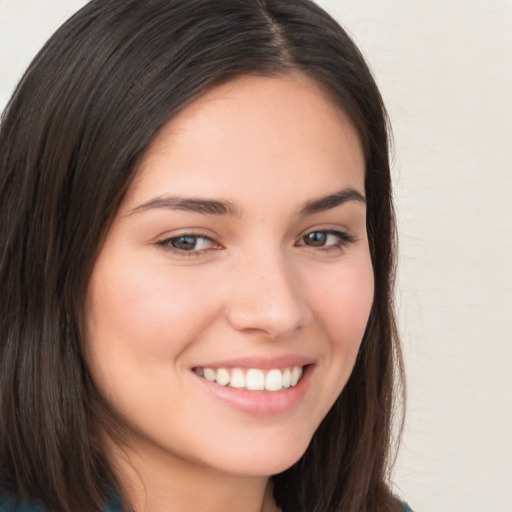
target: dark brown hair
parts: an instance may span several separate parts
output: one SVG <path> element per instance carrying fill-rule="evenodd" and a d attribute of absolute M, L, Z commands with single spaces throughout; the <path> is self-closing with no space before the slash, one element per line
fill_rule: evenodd
<path fill-rule="evenodd" d="M 392 422 L 397 384 L 402 383 L 402 369 L 391 302 L 395 237 L 390 182 L 387 120 L 380 94 L 360 52 L 342 28 L 320 8 L 308 0 L 93 0 L 59 29 L 33 61 L 4 112 L 0 133 L 0 370 L 0 491 L 23 500 L 32 500 L 52 511 L 101 510 L 116 481 L 98 437 L 98 424 L 108 425 L 109 412 L 91 381 L 82 353 L 83 307 L 89 278 L 104 235 L 137 169 L 139 161 L 160 128 L 187 103 L 214 86 L 242 74 L 279 75 L 299 71 L 314 79 L 351 119 L 363 143 L 366 161 L 367 226 L 375 279 L 375 297 L 363 343 L 348 384 L 320 426 L 304 456 L 291 468 L 273 478 L 275 499 L 285 512 L 373 512 L 394 510 L 398 506 L 387 485 Z"/>

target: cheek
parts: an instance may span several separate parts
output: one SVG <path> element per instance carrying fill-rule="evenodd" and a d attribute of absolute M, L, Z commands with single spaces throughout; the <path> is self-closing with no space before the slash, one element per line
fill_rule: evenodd
<path fill-rule="evenodd" d="M 317 346 L 322 347 L 318 370 L 314 375 L 320 389 L 311 405 L 312 416 L 319 425 L 344 388 L 351 375 L 368 321 L 373 301 L 374 291 L 374 278 L 370 258 L 364 256 L 352 259 L 347 258 L 334 268 L 328 268 L 323 272 L 315 272 L 307 283 L 309 293 L 309 303 L 315 319 L 313 335 Z"/>
<path fill-rule="evenodd" d="M 335 272 L 331 272 L 331 278 L 323 280 L 323 285 L 316 294 L 315 315 L 318 323 L 321 327 L 326 340 L 326 349 L 322 358 L 324 394 L 327 406 L 322 412 L 323 417 L 344 388 L 351 375 L 368 321 L 373 301 L 374 291 L 374 278 L 371 262 L 369 258 L 361 258 L 343 262 Z"/>
<path fill-rule="evenodd" d="M 353 348 L 357 351 L 365 331 L 373 301 L 374 291 L 374 279 L 371 264 L 369 260 L 350 263 L 343 266 L 334 278 L 327 280 L 316 297 L 316 311 L 332 343 L 343 346 L 348 349 Z"/>
<path fill-rule="evenodd" d="M 195 279 L 192 283 L 186 273 L 172 272 L 163 266 L 148 267 L 118 264 L 114 266 L 106 262 L 99 261 L 90 282 L 86 314 L 87 322 L 87 338 L 86 349 L 93 358 L 96 366 L 110 367 L 121 371 L 123 364 L 136 366 L 143 362 L 151 364 L 156 369 L 181 353 L 215 314 L 215 309 L 218 302 L 212 294 L 212 288 L 201 286 L 201 279 Z"/>

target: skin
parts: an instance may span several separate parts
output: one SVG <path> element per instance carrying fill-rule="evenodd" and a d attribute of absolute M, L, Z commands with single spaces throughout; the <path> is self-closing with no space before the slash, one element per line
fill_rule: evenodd
<path fill-rule="evenodd" d="M 289 467 L 301 457 L 320 423 L 347 382 L 355 362 L 373 299 L 373 275 L 367 239 L 365 202 L 354 198 L 320 211 L 303 211 L 305 203 L 349 189 L 364 196 L 364 160 L 358 136 L 348 120 L 311 80 L 298 74 L 281 78 L 243 77 L 213 89 L 187 106 L 162 129 L 147 152 L 106 237 L 89 284 L 86 310 L 87 330 L 86 348 L 88 365 L 97 386 L 123 421 L 127 445 L 121 448 L 106 437 L 106 448 L 123 481 L 122 491 L 137 511 L 267 512 L 275 510 L 268 477 Z M 241 410 L 210 391 L 212 386 L 192 370 L 242 359 L 257 367 L 285 357 L 300 358 L 309 364 L 299 400 L 277 412 L 265 412 L 265 392 L 258 392 L 263 409 Z M 162 205 L 162 197 L 222 200 L 236 211 L 220 214 L 191 211 Z M 196 235 L 186 251 L 175 249 L 177 236 Z M 341 232 L 343 236 L 325 234 L 328 230 Z"/>

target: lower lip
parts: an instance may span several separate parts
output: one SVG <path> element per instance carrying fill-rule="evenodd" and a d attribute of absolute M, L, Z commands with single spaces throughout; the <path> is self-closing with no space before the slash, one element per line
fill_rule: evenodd
<path fill-rule="evenodd" d="M 213 394 L 219 399 L 227 405 L 242 412 L 255 415 L 274 415 L 289 412 L 299 405 L 302 401 L 307 390 L 313 369 L 313 365 L 304 366 L 302 377 L 295 386 L 283 390 L 270 392 L 266 391 L 251 391 L 219 385 L 194 374 L 207 391 Z"/>

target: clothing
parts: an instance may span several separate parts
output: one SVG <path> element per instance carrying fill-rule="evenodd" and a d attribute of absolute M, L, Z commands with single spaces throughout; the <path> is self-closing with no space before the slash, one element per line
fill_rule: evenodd
<path fill-rule="evenodd" d="M 45 512 L 42 508 L 34 505 L 26 504 L 16 507 L 13 501 L 6 502 L 0 501 L 0 512 Z M 107 506 L 105 512 L 122 512 L 120 504 L 118 500 L 112 500 Z M 405 503 L 402 503 L 404 512 L 413 512 L 411 508 Z"/>
<path fill-rule="evenodd" d="M 39 506 L 32 504 L 25 503 L 17 506 L 13 500 L 4 501 L 0 499 L 0 512 L 45 512 L 43 508 Z M 116 499 L 112 499 L 107 505 L 105 512 L 122 512 L 120 502 Z"/>

